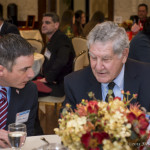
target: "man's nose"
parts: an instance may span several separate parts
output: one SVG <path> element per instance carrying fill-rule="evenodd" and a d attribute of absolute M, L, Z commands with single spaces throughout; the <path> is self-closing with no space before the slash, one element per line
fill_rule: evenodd
<path fill-rule="evenodd" d="M 95 68 L 96 68 L 97 71 L 99 71 L 103 69 L 104 69 L 103 61 L 99 59 L 97 59 Z"/>
<path fill-rule="evenodd" d="M 35 74 L 32 68 L 29 68 L 28 72 L 27 73 L 28 78 L 32 79 L 35 75 Z"/>

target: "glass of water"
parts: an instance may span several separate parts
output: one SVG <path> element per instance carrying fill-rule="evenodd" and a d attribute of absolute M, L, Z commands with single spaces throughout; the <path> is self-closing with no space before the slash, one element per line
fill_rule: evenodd
<path fill-rule="evenodd" d="M 13 124 L 9 124 L 8 127 L 8 131 L 9 131 L 8 135 L 9 141 L 13 150 L 21 150 L 21 147 L 24 145 L 27 133 L 26 130 L 26 125 L 21 123 L 20 124 L 16 123 L 11 123 Z"/>

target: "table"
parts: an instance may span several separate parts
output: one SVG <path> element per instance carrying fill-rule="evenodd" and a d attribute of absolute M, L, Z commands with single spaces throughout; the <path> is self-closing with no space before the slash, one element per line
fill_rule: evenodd
<path fill-rule="evenodd" d="M 24 38 L 27 39 L 34 39 L 38 40 L 43 41 L 42 38 L 41 34 L 39 30 L 18 30 L 20 31 L 20 35 Z"/>
<path fill-rule="evenodd" d="M 46 143 L 39 138 L 44 137 L 48 142 L 53 143 L 61 143 L 61 138 L 57 135 L 43 135 L 41 136 L 34 136 L 28 137 L 27 136 L 26 141 L 23 147 L 22 146 L 22 150 L 30 150 L 38 148 L 41 146 L 45 145 Z M 0 148 L 0 150 L 11 150 L 11 148 L 8 148 L 4 149 Z"/>
<path fill-rule="evenodd" d="M 33 70 L 35 75 L 34 76 L 34 77 L 38 75 L 42 66 L 42 65 L 44 61 L 44 55 L 43 55 L 39 53 L 34 53 L 34 63 L 32 67 Z"/>

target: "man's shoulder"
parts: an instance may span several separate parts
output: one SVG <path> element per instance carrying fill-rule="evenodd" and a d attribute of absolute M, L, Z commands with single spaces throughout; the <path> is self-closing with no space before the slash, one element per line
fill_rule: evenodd
<path fill-rule="evenodd" d="M 81 70 L 77 71 L 71 73 L 66 76 L 65 75 L 65 80 L 70 80 L 74 81 L 79 80 L 83 80 L 87 78 L 92 74 L 91 67 L 89 66 Z"/>
<path fill-rule="evenodd" d="M 63 31 L 58 30 L 54 33 L 53 38 L 53 39 L 64 40 L 62 41 L 71 40 L 64 34 L 66 33 L 61 32 Z"/>
<path fill-rule="evenodd" d="M 27 90 L 28 92 L 28 90 L 33 91 L 37 91 L 37 87 L 36 87 L 35 83 L 34 83 L 31 81 L 29 81 L 22 90 L 25 91 Z"/>
<path fill-rule="evenodd" d="M 143 62 L 132 59 L 129 58 L 127 61 L 125 66 L 127 66 L 125 68 L 130 71 L 141 73 L 143 73 L 144 70 L 144 72 L 147 71 L 147 73 L 150 73 L 150 63 Z"/>

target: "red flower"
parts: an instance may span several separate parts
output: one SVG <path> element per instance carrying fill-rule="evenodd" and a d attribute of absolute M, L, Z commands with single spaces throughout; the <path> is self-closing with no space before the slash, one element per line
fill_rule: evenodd
<path fill-rule="evenodd" d="M 91 136 L 90 132 L 86 132 L 88 133 L 82 135 L 81 140 L 81 141 L 85 147 L 86 148 L 90 147 L 89 146 L 89 144 L 91 137 Z"/>
<path fill-rule="evenodd" d="M 137 119 L 136 115 L 133 113 L 131 112 L 127 114 L 127 118 L 130 123 L 131 123 L 136 119 Z"/>
<path fill-rule="evenodd" d="M 107 133 L 103 132 L 93 132 L 93 134 L 92 136 L 90 132 L 85 133 L 87 134 L 82 135 L 81 140 L 82 143 L 86 149 L 89 148 L 89 150 L 101 150 L 98 148 L 101 143 L 102 145 L 102 141 L 105 139 L 108 139 L 109 137 L 109 135 Z"/>
<path fill-rule="evenodd" d="M 146 130 L 149 124 L 148 120 L 146 119 L 145 114 L 140 114 L 142 115 L 138 116 L 138 120 L 139 124 L 138 125 L 140 130 Z"/>
<path fill-rule="evenodd" d="M 98 102 L 96 101 L 89 101 L 87 108 L 88 112 L 91 113 L 95 113 L 95 115 L 98 111 L 98 107 L 99 109 L 98 104 Z"/>
<path fill-rule="evenodd" d="M 105 132 L 94 132 L 93 135 L 94 138 L 96 138 L 99 144 L 102 144 L 102 142 L 104 139 L 108 139 L 109 137 L 109 135 Z"/>
<path fill-rule="evenodd" d="M 139 129 L 144 130 L 146 130 L 149 124 L 148 120 L 146 118 L 143 118 L 139 119 Z"/>

